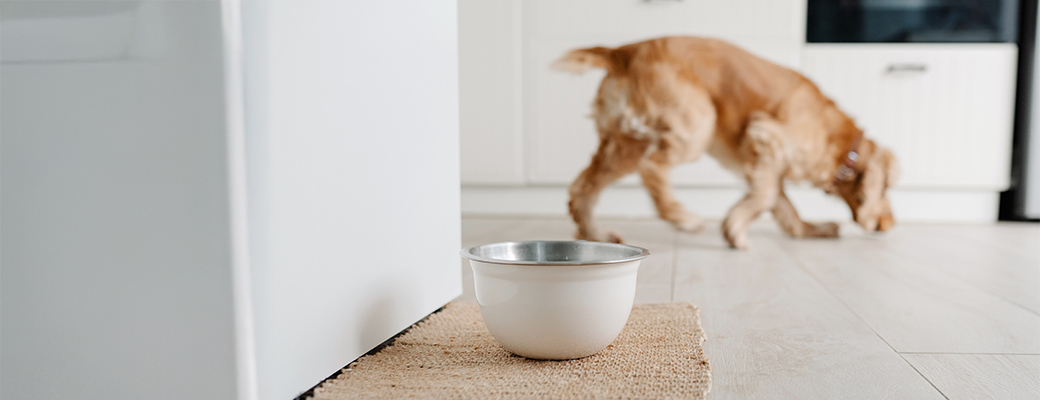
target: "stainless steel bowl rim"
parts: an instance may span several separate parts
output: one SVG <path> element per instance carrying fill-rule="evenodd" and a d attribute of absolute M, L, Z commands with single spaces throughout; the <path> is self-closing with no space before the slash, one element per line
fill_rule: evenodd
<path fill-rule="evenodd" d="M 650 255 L 650 251 L 641 247 L 623 244 L 577 240 L 579 241 L 520 241 L 489 243 L 465 248 L 460 251 L 461 256 L 470 260 L 486 263 L 507 265 L 554 266 L 564 265 L 570 266 L 617 264 L 625 263 L 644 259 Z M 629 256 L 605 260 L 567 260 L 545 261 L 523 260 L 512 260 L 486 257 L 472 253 L 474 249 L 493 246 L 515 246 L 530 245 L 540 243 L 551 243 L 558 244 L 575 243 L 585 246 L 628 250 L 635 254 Z"/>

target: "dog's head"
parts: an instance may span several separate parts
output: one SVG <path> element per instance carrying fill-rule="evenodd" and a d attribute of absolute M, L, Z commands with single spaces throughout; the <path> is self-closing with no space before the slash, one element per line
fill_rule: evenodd
<path fill-rule="evenodd" d="M 864 145 L 861 154 L 862 159 L 857 162 L 861 169 L 852 180 L 840 182 L 836 188 L 837 194 L 845 200 L 852 212 L 855 221 L 868 231 L 886 231 L 894 225 L 894 221 L 887 192 L 888 188 L 895 184 L 899 174 L 898 163 L 890 150 L 881 147 L 868 140 L 864 140 Z"/>

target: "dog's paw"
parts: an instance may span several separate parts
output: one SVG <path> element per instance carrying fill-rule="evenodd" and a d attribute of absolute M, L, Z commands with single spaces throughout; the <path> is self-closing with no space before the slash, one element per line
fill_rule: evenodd
<path fill-rule="evenodd" d="M 576 240 L 604 242 L 623 244 L 625 239 L 617 232 L 612 230 L 607 231 L 605 235 L 586 232 L 580 230 L 576 232 L 574 236 Z"/>
<path fill-rule="evenodd" d="M 608 231 L 606 237 L 605 242 L 609 242 L 614 243 L 621 244 L 625 243 L 623 238 L 618 232 L 614 231 Z"/>
<path fill-rule="evenodd" d="M 731 248 L 741 250 L 748 250 L 750 246 L 748 238 L 746 234 L 737 234 L 739 235 L 732 236 L 726 235 L 727 242 Z"/>
<path fill-rule="evenodd" d="M 746 227 L 742 228 L 738 228 L 739 225 L 735 223 L 729 216 L 722 222 L 722 232 L 724 238 L 731 248 L 745 250 L 749 248 L 749 242 Z"/>
<path fill-rule="evenodd" d="M 724 238 L 731 248 L 736 249 L 743 250 L 747 250 L 749 247 L 749 242 L 748 237 L 746 232 L 742 232 L 738 233 L 734 232 L 730 229 L 723 227 L 723 234 Z"/>
<path fill-rule="evenodd" d="M 697 215 L 691 214 L 687 214 L 680 218 L 671 222 L 674 228 L 680 231 L 691 233 L 698 233 L 704 229 L 704 223 Z"/>
<path fill-rule="evenodd" d="M 839 224 L 832 222 L 826 222 L 828 223 L 812 224 L 813 230 L 812 228 L 813 233 L 812 237 L 821 238 L 839 238 Z"/>

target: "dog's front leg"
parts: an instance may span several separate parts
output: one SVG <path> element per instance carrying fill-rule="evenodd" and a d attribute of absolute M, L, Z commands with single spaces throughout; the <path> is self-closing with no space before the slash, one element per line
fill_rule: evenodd
<path fill-rule="evenodd" d="M 648 147 L 648 141 L 635 139 L 621 134 L 602 135 L 599 147 L 590 164 L 571 185 L 569 191 L 570 196 L 569 211 L 577 226 L 575 238 L 580 240 L 607 241 L 621 243 L 622 239 L 617 233 L 611 232 L 606 235 L 601 235 L 592 217 L 592 212 L 601 191 L 611 183 L 636 169 L 640 160 Z"/>
<path fill-rule="evenodd" d="M 723 236 L 732 248 L 745 249 L 749 247 L 747 232 L 749 225 L 761 213 L 773 207 L 777 200 L 779 190 L 778 177 L 770 171 L 761 171 L 754 177 L 749 177 L 748 181 L 750 190 L 746 196 L 731 208 L 723 222 Z"/>
<path fill-rule="evenodd" d="M 752 153 L 753 157 L 747 157 L 749 163 L 744 167 L 749 190 L 746 196 L 731 208 L 722 226 L 724 238 L 732 248 L 745 249 L 749 247 L 747 231 L 750 224 L 759 214 L 774 207 L 782 190 L 782 176 L 785 166 L 785 160 L 782 147 L 783 134 L 781 125 L 770 117 L 761 112 L 753 116 L 746 129 L 745 146 L 751 147 L 746 149 L 745 154 Z"/>
<path fill-rule="evenodd" d="M 839 235 L 839 228 L 837 224 L 832 222 L 817 224 L 813 224 L 802 221 L 793 205 L 786 196 L 781 188 L 777 201 L 772 210 L 772 213 L 780 226 L 789 236 L 796 238 L 837 238 Z"/>

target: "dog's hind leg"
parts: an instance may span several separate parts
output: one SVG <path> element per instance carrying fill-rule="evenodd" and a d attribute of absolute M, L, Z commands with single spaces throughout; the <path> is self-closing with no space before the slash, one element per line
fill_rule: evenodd
<path fill-rule="evenodd" d="M 590 164 L 571 185 L 569 191 L 570 196 L 569 211 L 577 226 L 575 238 L 581 240 L 623 242 L 617 233 L 601 234 L 592 217 L 592 211 L 602 190 L 607 186 L 625 175 L 634 171 L 643 157 L 649 146 L 649 140 L 639 139 L 621 134 L 602 135 L 599 147 Z"/>
<path fill-rule="evenodd" d="M 660 217 L 670 223 L 678 230 L 689 232 L 697 232 L 703 229 L 703 222 L 698 216 L 687 211 L 676 198 L 669 177 L 669 173 L 673 165 L 659 150 L 642 161 L 639 166 L 639 170 L 644 185 L 647 189 L 653 200 Z"/>
<path fill-rule="evenodd" d="M 679 112 L 674 112 L 661 118 L 659 126 L 663 132 L 659 133 L 654 151 L 641 161 L 639 169 L 644 184 L 652 198 L 660 217 L 670 223 L 678 230 L 689 232 L 699 232 L 703 227 L 703 222 L 697 215 L 687 211 L 676 198 L 669 177 L 670 168 L 681 163 L 696 161 L 706 150 L 712 139 L 716 125 L 716 111 L 707 92 L 695 88 L 684 92 L 684 101 Z"/>
<path fill-rule="evenodd" d="M 839 235 L 838 225 L 834 223 L 813 224 L 802 221 L 793 205 L 786 196 L 781 188 L 776 203 L 772 209 L 772 213 L 780 226 L 790 236 L 796 238 L 837 238 Z"/>

